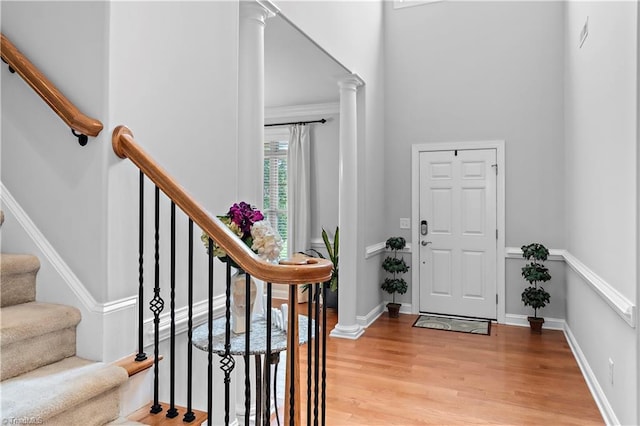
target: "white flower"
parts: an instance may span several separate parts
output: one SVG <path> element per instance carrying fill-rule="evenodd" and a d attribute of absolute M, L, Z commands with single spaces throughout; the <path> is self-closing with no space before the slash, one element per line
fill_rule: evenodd
<path fill-rule="evenodd" d="M 268 261 L 273 262 L 278 261 L 282 247 L 282 240 L 280 236 L 272 227 L 268 221 L 265 220 L 254 223 L 251 229 L 251 233 L 253 241 L 251 248 L 262 258 Z"/>

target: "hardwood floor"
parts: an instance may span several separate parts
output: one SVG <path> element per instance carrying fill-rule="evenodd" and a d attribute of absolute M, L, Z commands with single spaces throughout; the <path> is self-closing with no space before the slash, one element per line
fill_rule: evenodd
<path fill-rule="evenodd" d="M 492 325 L 491 336 L 475 335 L 412 327 L 417 315 L 401 315 L 399 319 L 390 319 L 385 312 L 365 333 L 363 337 L 356 341 L 328 338 L 327 351 L 327 425 L 445 425 L 490 424 L 514 425 L 588 425 L 604 423 L 562 332 L 545 329 L 542 335 L 532 335 L 528 328 L 499 325 Z M 335 313 L 329 310 L 330 330 L 335 322 Z"/>

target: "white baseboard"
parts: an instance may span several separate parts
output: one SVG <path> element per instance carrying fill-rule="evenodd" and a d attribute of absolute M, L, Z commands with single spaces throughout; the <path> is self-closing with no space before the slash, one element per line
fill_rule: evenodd
<path fill-rule="evenodd" d="M 375 322 L 384 312 L 386 303 L 383 302 L 379 305 L 375 306 L 370 312 L 363 316 L 357 316 L 356 319 L 357 323 L 364 328 L 367 328 Z"/>
<path fill-rule="evenodd" d="M 530 327 L 527 319 L 527 315 L 513 314 L 506 314 L 505 319 L 505 323 L 508 325 L 523 326 Z M 543 329 L 561 330 L 565 330 L 566 323 L 564 319 L 551 318 L 545 317 L 545 321 L 543 325 Z"/>
<path fill-rule="evenodd" d="M 621 425 L 619 421 L 596 377 L 578 343 L 566 322 L 563 330 L 570 348 L 571 349 L 589 389 L 593 397 L 604 420 L 607 425 Z"/>

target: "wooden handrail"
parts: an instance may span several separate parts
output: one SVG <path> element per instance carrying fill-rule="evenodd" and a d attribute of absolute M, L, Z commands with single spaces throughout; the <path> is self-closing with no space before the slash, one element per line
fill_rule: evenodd
<path fill-rule="evenodd" d="M 135 142 L 132 132 L 125 126 L 120 125 L 114 129 L 112 140 L 114 152 L 121 158 L 130 160 L 205 232 L 212 237 L 221 248 L 245 271 L 257 278 L 266 282 L 292 285 L 324 282 L 331 279 L 332 263 L 324 259 L 304 257 L 297 257 L 288 261 L 284 261 L 279 264 L 272 264 L 264 261 L 238 238 L 226 225 L 215 216 L 208 213 L 160 166 Z"/>
<path fill-rule="evenodd" d="M 18 50 L 4 34 L 1 34 L 0 49 L 2 60 L 8 64 L 11 70 L 16 71 L 70 128 L 84 135 L 96 137 L 104 127 L 101 122 L 84 114 L 68 99 Z"/>

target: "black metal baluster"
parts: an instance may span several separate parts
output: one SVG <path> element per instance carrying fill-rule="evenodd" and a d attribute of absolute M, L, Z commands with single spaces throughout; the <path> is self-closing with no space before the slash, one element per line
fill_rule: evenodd
<path fill-rule="evenodd" d="M 177 417 L 179 413 L 175 405 L 175 266 L 176 262 L 175 255 L 175 238 L 176 234 L 175 219 L 175 204 L 172 200 L 171 204 L 170 219 L 170 243 L 171 247 L 170 262 L 170 336 L 170 407 L 165 417 L 172 418 Z"/>
<path fill-rule="evenodd" d="M 143 328 L 144 322 L 144 308 L 143 304 L 144 288 L 143 266 L 144 252 L 144 175 L 141 170 L 139 173 L 139 277 L 138 300 L 138 352 L 135 359 L 138 362 L 146 360 L 147 358 L 144 348 L 143 336 L 144 332 Z"/>
<path fill-rule="evenodd" d="M 213 379 L 213 360 L 212 358 L 213 354 L 212 350 L 213 344 L 213 293 L 214 289 L 213 282 L 213 253 L 214 249 L 213 245 L 213 241 L 209 236 L 208 241 L 208 370 L 207 403 L 208 422 L 211 422 L 212 416 Z"/>
<path fill-rule="evenodd" d="M 326 302 L 327 286 L 323 284 L 322 289 L 323 296 L 322 297 L 323 302 L 322 307 L 322 362 L 321 366 L 322 374 L 321 372 L 322 382 L 321 406 L 322 418 L 322 426 L 325 426 L 326 420 L 326 342 L 327 330 L 326 313 L 327 309 Z"/>
<path fill-rule="evenodd" d="M 149 412 L 156 414 L 162 411 L 162 407 L 158 402 L 159 384 L 159 330 L 160 314 L 163 309 L 164 301 L 160 296 L 160 292 L 159 241 L 159 221 L 160 223 L 159 189 L 157 185 L 155 188 L 155 277 L 154 296 L 150 303 L 150 309 L 154 315 L 154 403 Z"/>
<path fill-rule="evenodd" d="M 320 337 L 320 311 L 319 313 L 320 284 L 316 283 L 314 286 L 314 308 L 315 313 L 314 317 L 315 321 L 314 359 L 314 426 L 318 426 L 318 419 L 319 379 Z"/>
<path fill-rule="evenodd" d="M 273 323 L 272 325 L 272 317 L 271 313 L 272 309 L 272 284 L 267 282 L 267 305 L 265 311 L 267 326 L 265 358 L 265 396 L 264 419 L 264 426 L 270 426 L 270 410 L 271 402 L 270 404 L 271 394 L 270 387 L 271 381 L 271 371 L 272 359 L 271 348 L 272 344 L 271 340 Z M 276 396 L 274 392 L 274 399 Z"/>
<path fill-rule="evenodd" d="M 192 343 L 193 325 L 193 220 L 189 219 L 189 223 L 188 232 L 189 236 L 188 261 L 188 330 L 187 334 L 188 338 L 187 355 L 187 411 L 183 418 L 183 422 L 191 422 L 196 419 L 192 409 L 192 380 L 193 372 L 192 368 L 193 358 L 192 351 L 193 347 Z"/>
<path fill-rule="evenodd" d="M 221 360 L 221 368 L 224 373 L 225 395 L 225 426 L 229 425 L 230 411 L 230 375 L 235 366 L 235 361 L 230 353 L 231 343 L 230 345 L 231 331 L 230 323 L 231 315 L 231 266 L 230 262 L 226 262 L 226 289 L 225 312 L 225 354 Z"/>
<path fill-rule="evenodd" d="M 296 334 L 292 328 L 297 322 L 295 321 L 297 313 L 296 308 L 292 303 L 289 307 L 288 336 L 290 352 L 287 356 L 290 372 L 289 401 L 289 416 L 290 420 L 289 422 L 290 426 L 295 426 L 295 411 L 299 408 L 295 406 L 295 383 L 296 379 L 295 370 L 295 354 L 297 342 L 295 339 Z M 289 300 L 296 301 L 296 299 L 291 296 Z M 289 289 L 290 293 L 296 289 Z"/>
<path fill-rule="evenodd" d="M 309 285 L 308 289 L 307 324 L 307 425 L 311 426 L 311 417 L 312 409 L 311 411 L 312 391 L 312 371 L 311 367 L 312 353 L 312 314 L 313 295 L 309 296 L 312 292 L 313 286 Z"/>
<path fill-rule="evenodd" d="M 251 276 L 247 273 L 245 276 L 245 351 L 244 355 L 245 369 L 245 426 L 250 426 L 251 389 L 250 372 L 250 338 L 251 316 Z"/>

